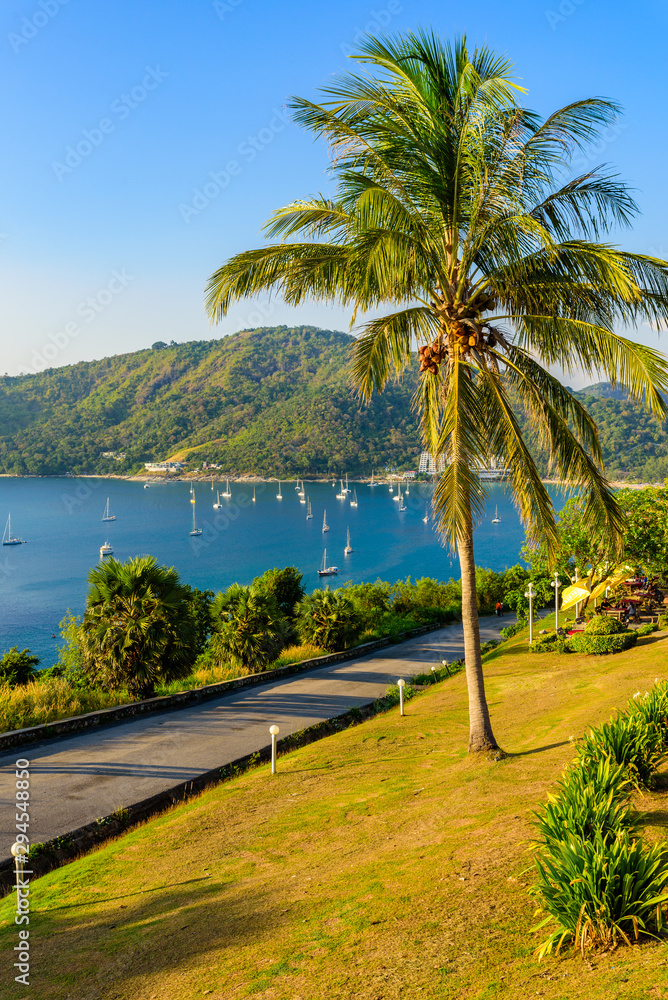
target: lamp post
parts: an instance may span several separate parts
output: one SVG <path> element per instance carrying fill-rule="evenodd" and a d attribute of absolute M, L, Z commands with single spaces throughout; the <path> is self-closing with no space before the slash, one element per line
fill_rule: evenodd
<path fill-rule="evenodd" d="M 558 593 L 560 585 L 558 572 L 555 569 L 554 576 L 554 581 L 550 583 L 552 588 L 553 586 L 555 593 L 555 632 L 558 628 L 558 614 L 559 608 L 558 597 Z"/>
<path fill-rule="evenodd" d="M 530 581 L 528 590 L 524 595 L 529 601 L 529 642 L 532 643 L 533 639 L 533 602 L 534 592 L 532 582 Z"/>
<path fill-rule="evenodd" d="M 398 684 L 400 699 L 400 716 L 404 716 L 404 690 L 405 682 L 403 679 L 399 679 L 397 683 Z"/>
<path fill-rule="evenodd" d="M 276 738 L 280 731 L 278 725 L 273 724 L 270 728 L 270 732 L 272 741 L 271 774 L 276 774 Z"/>

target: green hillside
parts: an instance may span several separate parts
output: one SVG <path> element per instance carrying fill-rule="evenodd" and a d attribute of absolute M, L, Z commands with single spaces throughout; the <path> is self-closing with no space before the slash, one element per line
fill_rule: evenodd
<path fill-rule="evenodd" d="M 415 378 L 395 384 L 368 406 L 362 406 L 349 389 L 347 369 L 352 336 L 305 326 L 291 330 L 285 326 L 252 330 L 217 340 L 194 342 L 146 350 L 19 377 L 0 379 L 0 471 L 19 474 L 104 473 L 137 471 L 145 461 L 160 460 L 194 450 L 192 463 L 219 462 L 230 472 L 289 476 L 309 473 L 335 473 L 345 468 L 352 474 L 414 462 L 420 445 L 417 424 L 409 406 Z M 101 457 L 104 451 L 126 452 L 124 461 Z"/>
<path fill-rule="evenodd" d="M 254 329 L 221 339 L 176 344 L 49 370 L 39 374 L 0 378 L 0 472 L 17 474 L 126 473 L 141 471 L 144 462 L 184 457 L 192 468 L 204 461 L 220 463 L 226 472 L 290 477 L 312 474 L 367 474 L 385 467 L 415 467 L 421 436 L 410 403 L 417 377 L 417 367 L 365 407 L 354 396 L 347 381 L 352 336 L 311 327 Z M 651 418 L 604 382 L 577 393 L 598 422 L 607 471 L 612 477 L 654 481 L 668 477 L 668 426 Z M 126 453 L 122 462 L 101 455 L 106 451 Z"/>

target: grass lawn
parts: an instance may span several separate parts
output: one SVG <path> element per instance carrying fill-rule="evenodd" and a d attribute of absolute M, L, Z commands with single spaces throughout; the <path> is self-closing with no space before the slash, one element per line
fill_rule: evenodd
<path fill-rule="evenodd" d="M 668 999 L 668 946 L 651 942 L 582 960 L 571 952 L 537 964 L 532 953 L 542 937 L 529 932 L 538 919 L 527 889 L 531 882 L 531 815 L 574 752 L 569 740 L 668 673 L 668 633 L 657 633 L 616 657 L 529 654 L 520 636 L 487 657 L 488 694 L 496 736 L 510 756 L 501 761 L 468 759 L 465 678 L 459 675 L 408 703 L 404 719 L 394 711 L 280 758 L 275 778 L 265 765 L 207 792 L 86 857 L 33 883 L 30 989 L 11 983 L 12 948 L 17 942 L 11 897 L 1 902 L 2 999 L 51 1000 L 188 1000 L 202 996 L 225 1000 L 250 996 L 264 1000 L 435 1000 L 545 997 L 549 1000 Z M 637 798 L 652 837 L 665 837 L 668 820 L 668 780 L 656 792 Z"/>

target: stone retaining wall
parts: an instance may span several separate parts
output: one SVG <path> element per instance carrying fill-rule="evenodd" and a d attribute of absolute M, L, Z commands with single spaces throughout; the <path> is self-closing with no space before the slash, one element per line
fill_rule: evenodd
<path fill-rule="evenodd" d="M 15 748 L 42 742 L 48 739 L 85 733 L 91 729 L 115 724 L 140 715 L 173 710 L 203 701 L 221 697 L 241 688 L 265 684 L 333 663 L 356 659 L 374 651 L 444 627 L 440 624 L 426 626 L 406 632 L 394 642 L 386 638 L 367 643 L 344 652 L 330 654 L 256 674 L 252 674 L 194 689 L 101 710 L 32 727 L 0 733 L 0 753 Z"/>

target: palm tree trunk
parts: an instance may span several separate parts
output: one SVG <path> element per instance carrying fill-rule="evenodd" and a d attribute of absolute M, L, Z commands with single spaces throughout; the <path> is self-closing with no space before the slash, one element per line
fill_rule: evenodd
<path fill-rule="evenodd" d="M 484 685 L 484 679 L 481 658 L 474 557 L 472 520 L 470 514 L 467 523 L 457 535 L 457 546 L 461 572 L 462 592 L 462 617 L 464 640 L 466 675 L 469 698 L 469 715 L 470 721 L 469 752 L 481 752 L 498 749 L 498 745 L 492 731 Z"/>

